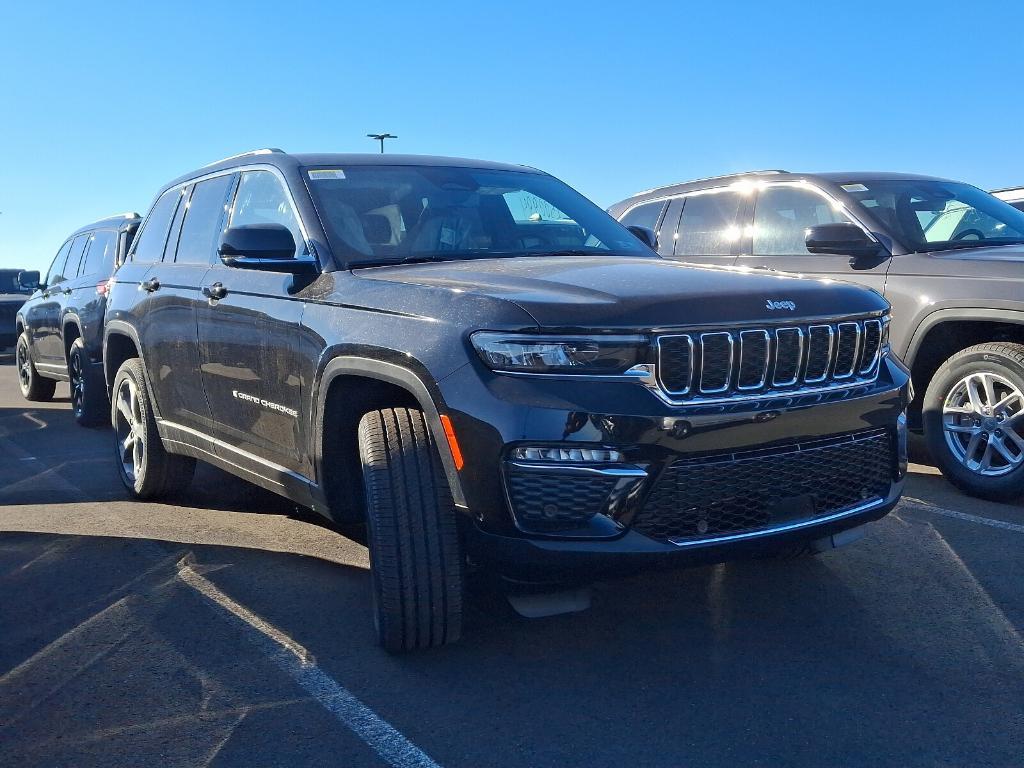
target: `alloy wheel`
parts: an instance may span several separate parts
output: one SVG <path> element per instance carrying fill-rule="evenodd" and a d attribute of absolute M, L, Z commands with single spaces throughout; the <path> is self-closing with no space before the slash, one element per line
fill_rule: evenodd
<path fill-rule="evenodd" d="M 116 412 L 115 427 L 118 453 L 125 476 L 134 483 L 145 459 L 145 449 L 143 435 L 143 421 L 138 389 L 136 384 L 131 379 L 123 379 L 116 395 Z"/>
<path fill-rule="evenodd" d="M 31 362 L 29 358 L 27 348 L 24 343 L 18 343 L 16 347 L 16 363 L 20 384 L 23 390 L 27 390 L 31 381 Z"/>
<path fill-rule="evenodd" d="M 81 417 L 84 401 L 85 378 L 80 359 L 78 355 L 74 354 L 70 357 L 69 374 L 72 406 L 75 417 Z"/>
<path fill-rule="evenodd" d="M 969 470 L 983 476 L 993 477 L 1006 474 L 1024 464 L 1024 393 L 1004 376 L 990 372 L 974 372 L 961 379 L 950 391 L 943 404 L 942 421 L 946 442 L 953 456 Z"/>

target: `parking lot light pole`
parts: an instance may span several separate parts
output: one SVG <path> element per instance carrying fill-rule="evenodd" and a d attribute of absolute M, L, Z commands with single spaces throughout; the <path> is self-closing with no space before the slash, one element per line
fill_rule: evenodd
<path fill-rule="evenodd" d="M 397 139 L 398 137 L 389 133 L 374 134 L 367 134 L 367 137 L 376 140 L 380 141 L 380 153 L 384 154 L 384 141 L 387 139 Z"/>

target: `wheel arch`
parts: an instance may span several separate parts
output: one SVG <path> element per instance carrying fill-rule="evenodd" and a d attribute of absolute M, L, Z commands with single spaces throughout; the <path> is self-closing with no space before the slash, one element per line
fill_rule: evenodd
<path fill-rule="evenodd" d="M 315 480 L 328 500 L 330 495 L 325 476 L 332 460 L 340 457 L 331 454 L 340 447 L 349 459 L 356 443 L 358 420 L 366 411 L 381 407 L 415 407 L 423 412 L 435 442 L 456 506 L 466 507 L 460 480 L 441 419 L 445 409 L 439 393 L 432 392 L 422 376 L 410 368 L 396 363 L 356 356 L 339 356 L 329 360 L 320 375 L 313 400 L 312 426 L 311 430 Z M 342 413 L 355 420 L 353 429 L 340 436 L 347 445 L 340 446 L 331 439 L 331 431 L 346 422 L 337 420 Z M 357 394 L 356 398 L 346 397 L 345 408 L 341 409 L 336 398 Z"/>
<path fill-rule="evenodd" d="M 70 358 L 70 349 L 75 339 L 82 337 L 82 326 L 81 321 L 77 314 L 71 313 L 67 313 L 62 320 L 61 331 L 61 336 L 65 357 L 65 362 L 68 363 Z"/>
<path fill-rule="evenodd" d="M 121 321 L 110 321 L 104 330 L 103 355 L 104 372 L 108 393 L 112 389 L 116 373 L 124 361 L 132 357 L 143 359 L 142 348 L 137 332 L 131 325 Z M 145 372 L 145 365 L 143 361 L 143 369 Z"/>
<path fill-rule="evenodd" d="M 914 427 L 919 427 L 923 395 L 932 377 L 945 360 L 957 352 L 975 344 L 991 341 L 1009 341 L 1024 343 L 1024 310 L 1016 310 L 981 308 L 950 308 L 937 310 L 925 317 L 914 332 L 904 358 L 905 363 L 911 371 L 915 390 L 922 394 L 911 404 L 910 413 Z"/>

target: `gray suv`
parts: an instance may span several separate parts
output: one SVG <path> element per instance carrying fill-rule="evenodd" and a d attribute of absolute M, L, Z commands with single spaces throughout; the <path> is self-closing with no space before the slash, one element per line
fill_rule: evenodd
<path fill-rule="evenodd" d="M 654 230 L 659 253 L 668 258 L 717 267 L 772 270 L 863 284 L 885 296 L 893 306 L 891 344 L 909 367 L 919 394 L 909 413 L 911 426 L 923 431 L 931 454 L 943 473 L 962 490 L 981 497 L 1006 500 L 1024 495 L 1024 212 L 969 184 L 917 175 L 885 173 L 801 173 L 762 171 L 692 181 L 642 192 L 608 209 L 624 225 Z"/>

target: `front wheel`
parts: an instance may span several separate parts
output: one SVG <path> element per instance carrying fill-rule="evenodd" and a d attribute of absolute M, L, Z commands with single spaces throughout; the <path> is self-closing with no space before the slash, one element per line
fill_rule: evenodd
<path fill-rule="evenodd" d="M 423 413 L 417 410 L 398 408 L 370 412 L 361 419 L 358 430 L 358 442 L 363 471 L 373 594 L 374 620 L 379 643 L 388 651 L 395 652 L 438 646 L 457 641 L 461 632 L 463 589 L 463 558 L 457 530 L 456 514 L 449 487 Z"/>
<path fill-rule="evenodd" d="M 930 453 L 945 476 L 955 485 L 968 494 L 988 499 L 1004 501 L 1024 495 L 1024 344 L 991 342 L 973 346 L 956 353 L 939 368 L 928 386 L 923 404 L 925 438 Z"/>
<path fill-rule="evenodd" d="M 55 392 L 56 384 L 55 380 L 42 377 L 38 372 L 32 362 L 27 332 L 23 332 L 17 340 L 15 356 L 20 390 L 24 398 L 29 401 L 44 402 L 52 400 Z"/>
<path fill-rule="evenodd" d="M 111 414 L 115 437 L 115 455 L 120 476 L 127 489 L 136 499 L 148 499 L 169 494 L 182 489 L 190 483 L 195 467 L 195 459 L 167 453 L 159 436 L 150 397 L 146 387 L 142 365 L 138 358 L 132 358 L 121 364 L 114 381 Z"/>

